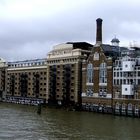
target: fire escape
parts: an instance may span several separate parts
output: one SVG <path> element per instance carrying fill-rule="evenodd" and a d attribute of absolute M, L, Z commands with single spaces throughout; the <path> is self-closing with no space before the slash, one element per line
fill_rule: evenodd
<path fill-rule="evenodd" d="M 13 75 L 11 75 L 10 80 L 10 90 L 11 96 L 14 96 L 15 90 L 15 76 Z"/>
<path fill-rule="evenodd" d="M 34 77 L 33 82 L 34 88 L 32 89 L 34 89 L 33 93 L 34 92 L 36 98 L 39 98 L 39 88 L 40 90 L 39 82 L 40 84 L 39 78 L 40 78 L 39 74 L 34 74 Z"/>
<path fill-rule="evenodd" d="M 27 91 L 28 83 L 28 78 L 27 74 L 21 74 L 20 79 L 20 89 L 21 97 L 27 97 L 27 93 L 28 89 Z"/>
<path fill-rule="evenodd" d="M 64 64 L 63 71 L 63 91 L 62 89 L 63 93 L 63 104 L 65 105 L 69 105 L 70 103 L 70 94 L 71 86 L 70 88 L 71 78 L 70 80 L 71 76 L 71 68 L 69 64 L 65 65 Z"/>
<path fill-rule="evenodd" d="M 48 100 L 49 104 L 56 104 L 56 66 L 54 65 L 55 66 L 50 66 L 50 71 L 49 84 L 49 88 L 50 86 L 49 91 L 49 99 Z"/>

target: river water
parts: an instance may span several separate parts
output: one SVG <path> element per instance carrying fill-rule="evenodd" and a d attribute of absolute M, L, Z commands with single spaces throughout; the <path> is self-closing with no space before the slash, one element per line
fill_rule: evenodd
<path fill-rule="evenodd" d="M 20 105 L 14 104 L 0 103 L 0 140 L 140 140 L 140 119 L 138 118 L 123 117 L 110 115 L 100 114 L 95 113 L 91 112 L 76 112 L 57 109 L 43 108 L 41 115 L 37 115 L 37 107 L 35 106 Z"/>

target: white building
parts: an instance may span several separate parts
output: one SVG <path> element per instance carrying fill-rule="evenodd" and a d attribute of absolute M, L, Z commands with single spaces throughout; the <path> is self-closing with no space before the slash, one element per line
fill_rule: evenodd
<path fill-rule="evenodd" d="M 130 49 L 124 52 L 121 52 L 120 57 L 117 57 L 119 58 L 115 60 L 113 70 L 113 106 L 115 110 L 115 114 L 123 115 L 138 116 L 139 116 L 140 98 L 140 49 L 135 47 L 136 48 Z"/>
<path fill-rule="evenodd" d="M 138 97 L 138 87 L 140 83 L 140 57 L 136 56 L 136 57 L 132 54 L 131 50 L 128 50 L 127 54 L 125 51 L 125 54 L 127 55 L 123 55 L 116 60 L 115 61 L 113 71 L 113 76 L 114 94 L 114 98 L 120 98 L 137 99 Z M 134 50 L 133 51 L 134 53 Z"/>

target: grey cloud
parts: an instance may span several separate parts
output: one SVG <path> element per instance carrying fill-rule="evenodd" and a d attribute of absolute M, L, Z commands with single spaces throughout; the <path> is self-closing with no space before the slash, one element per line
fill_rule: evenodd
<path fill-rule="evenodd" d="M 95 42 L 96 23 L 95 20 L 99 17 L 103 18 L 103 41 L 108 43 L 115 35 L 119 38 L 122 43 L 124 38 L 126 43 L 126 41 L 130 41 L 136 39 L 136 41 L 140 41 L 139 39 L 140 31 L 136 29 L 140 23 L 140 18 L 138 18 L 140 3 L 135 4 L 135 2 L 127 1 L 126 0 L 122 1 L 114 1 L 110 0 L 106 1 L 98 0 L 99 1 L 93 0 L 87 0 L 87 2 L 83 1 L 83 5 L 77 2 L 75 6 L 70 7 L 66 8 L 59 13 L 52 16 L 33 17 L 29 18 L 11 19 L 0 18 L 0 57 L 3 57 L 8 60 L 15 60 L 37 58 L 46 57 L 47 52 L 50 51 L 53 45 L 70 41 L 86 41 L 94 44 Z M 135 23 L 137 24 L 130 24 Z"/>

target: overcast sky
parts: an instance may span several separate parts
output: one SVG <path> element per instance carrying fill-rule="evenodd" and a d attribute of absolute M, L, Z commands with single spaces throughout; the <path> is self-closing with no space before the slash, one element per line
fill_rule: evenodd
<path fill-rule="evenodd" d="M 48 52 L 51 51 L 53 46 L 58 44 L 67 42 L 72 41 L 77 41 L 81 42 L 85 41 L 90 43 L 95 44 L 96 19 L 99 17 L 103 19 L 103 43 L 108 43 L 109 45 L 111 40 L 115 35 L 120 41 L 120 46 L 128 46 L 131 44 L 140 44 L 140 15 L 139 17 L 140 9 L 140 0 L 0 0 L 0 56 L 8 61 L 13 61 L 20 60 L 41 58 L 45 58 Z"/>

